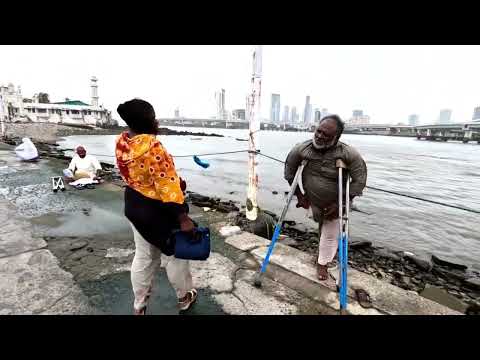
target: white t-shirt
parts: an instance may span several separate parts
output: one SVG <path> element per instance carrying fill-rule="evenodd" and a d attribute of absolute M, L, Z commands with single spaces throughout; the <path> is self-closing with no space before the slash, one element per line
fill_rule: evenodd
<path fill-rule="evenodd" d="M 20 157 L 23 160 L 30 160 L 34 159 L 38 157 L 38 152 L 35 146 L 29 138 L 23 138 L 22 141 L 24 142 L 17 147 L 16 146 L 15 151 L 16 155 Z"/>
<path fill-rule="evenodd" d="M 75 154 L 71 161 L 69 167 L 68 167 L 73 173 L 77 170 L 86 171 L 91 173 L 95 173 L 97 171 L 95 170 L 100 170 L 102 169 L 101 165 L 97 159 L 93 156 L 87 154 L 84 158 L 80 158 L 77 154 Z"/>

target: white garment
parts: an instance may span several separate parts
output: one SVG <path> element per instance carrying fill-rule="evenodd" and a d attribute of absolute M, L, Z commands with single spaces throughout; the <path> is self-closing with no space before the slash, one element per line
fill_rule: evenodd
<path fill-rule="evenodd" d="M 23 138 L 22 140 L 22 144 L 21 144 L 15 148 L 15 152 L 17 156 L 21 158 L 23 160 L 30 160 L 34 159 L 38 157 L 38 152 L 35 146 L 29 138 Z"/>
<path fill-rule="evenodd" d="M 160 249 L 151 244 L 146 241 L 130 222 L 133 231 L 136 250 L 131 269 L 131 278 L 134 295 L 134 308 L 139 310 L 146 306 L 153 287 L 153 281 L 156 273 L 159 269 L 162 261 L 162 254 Z M 189 261 L 175 258 L 174 256 L 164 256 L 166 272 L 169 281 L 175 290 L 178 298 L 183 298 L 189 290 L 193 289 L 192 277 L 190 272 Z"/>
<path fill-rule="evenodd" d="M 94 180 L 90 178 L 82 178 L 80 179 L 69 183 L 69 185 L 75 186 L 80 185 L 96 184 L 100 183 L 96 180 Z"/>
<path fill-rule="evenodd" d="M 319 230 L 320 234 L 319 249 L 318 264 L 325 265 L 331 262 L 334 258 L 336 254 L 338 247 L 339 228 L 340 224 L 338 218 L 331 220 L 323 220 L 322 226 Z"/>
<path fill-rule="evenodd" d="M 97 170 L 102 170 L 101 165 L 98 160 L 94 156 L 90 155 L 87 154 L 84 158 L 80 158 L 79 154 L 75 154 L 72 159 L 68 168 L 69 169 L 73 172 L 78 171 L 76 170 L 85 171 L 94 174 L 95 174 Z"/>

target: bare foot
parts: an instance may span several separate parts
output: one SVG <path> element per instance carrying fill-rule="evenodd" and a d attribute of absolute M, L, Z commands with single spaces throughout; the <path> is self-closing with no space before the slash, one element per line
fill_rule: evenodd
<path fill-rule="evenodd" d="M 323 265 L 317 264 L 317 275 L 319 280 L 324 281 L 328 279 L 329 274 L 327 269 L 328 269 L 326 265 Z"/>

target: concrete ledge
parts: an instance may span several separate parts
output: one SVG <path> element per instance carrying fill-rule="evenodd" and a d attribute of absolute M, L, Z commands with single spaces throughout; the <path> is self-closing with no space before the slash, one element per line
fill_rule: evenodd
<path fill-rule="evenodd" d="M 415 293 L 406 291 L 395 286 L 353 269 L 349 269 L 349 303 L 346 311 L 351 314 L 372 314 L 427 315 L 461 315 L 461 313 L 422 297 Z M 266 275 L 307 296 L 328 306 L 333 309 L 338 310 L 338 296 L 335 283 L 332 279 L 322 282 L 317 279 L 314 257 L 306 253 L 285 245 L 277 243 L 270 259 L 270 263 Z M 245 232 L 226 238 L 226 243 L 240 250 L 248 252 L 261 262 L 264 258 L 270 241 L 249 233 Z M 370 294 L 372 301 L 373 309 L 364 309 L 353 298 L 354 292 L 356 288 L 362 288 Z M 339 269 L 334 269 L 329 271 L 333 277 L 337 278 Z"/>

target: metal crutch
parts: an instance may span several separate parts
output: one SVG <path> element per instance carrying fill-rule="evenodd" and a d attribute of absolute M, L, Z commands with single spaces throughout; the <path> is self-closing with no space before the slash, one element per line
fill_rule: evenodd
<path fill-rule="evenodd" d="M 257 287 L 261 287 L 262 283 L 262 276 L 266 269 L 272 252 L 280 233 L 282 226 L 283 221 L 285 217 L 289 207 L 289 205 L 297 187 L 297 183 L 300 187 L 303 194 L 303 184 L 301 180 L 302 174 L 304 168 L 308 162 L 308 160 L 303 160 L 301 164 L 298 168 L 293 181 L 291 187 L 290 191 L 287 197 L 287 200 L 280 217 L 277 222 L 275 226 L 273 236 L 266 255 L 264 259 L 260 271 L 256 275 L 254 281 L 254 285 Z"/>
<path fill-rule="evenodd" d="M 349 227 L 350 187 L 350 181 L 348 173 L 346 173 L 345 215 L 343 211 L 343 170 L 347 168 L 343 160 L 337 158 L 336 165 L 338 169 L 338 182 L 339 186 L 338 191 L 339 215 L 339 235 L 338 248 L 339 270 L 339 285 L 340 289 L 339 293 L 340 311 L 344 314 L 346 311 L 347 305 L 348 281 L 347 283 L 348 260 L 348 245 Z"/>

